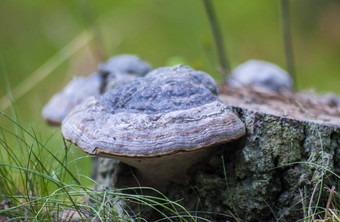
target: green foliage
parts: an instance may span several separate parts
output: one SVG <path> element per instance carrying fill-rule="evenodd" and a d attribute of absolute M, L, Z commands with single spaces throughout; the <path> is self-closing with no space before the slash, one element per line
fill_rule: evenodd
<path fill-rule="evenodd" d="M 187 1 L 159 0 L 141 1 L 111 1 L 107 0 L 99 1 L 88 0 L 82 1 L 77 0 L 52 2 L 48 1 L 37 1 L 1 0 L 0 5 L 0 29 L 4 31 L 0 37 L 1 54 L 10 74 L 10 84 L 13 88 L 37 69 L 37 68 L 80 33 L 88 28 L 92 29 L 103 44 L 103 53 L 106 57 L 122 53 L 132 53 L 140 55 L 156 67 L 164 65 L 169 57 L 178 56 L 185 58 L 189 64 L 208 72 L 221 81 L 217 70 L 218 62 L 216 54 L 209 53 L 214 48 L 209 26 L 205 13 L 202 1 L 191 0 Z M 336 19 L 339 12 L 339 0 L 302 0 L 300 1 L 291 1 L 291 14 L 293 42 L 299 85 L 299 89 L 314 87 L 319 91 L 333 91 L 339 93 L 338 84 L 339 38 L 336 31 L 338 23 Z M 259 0 L 255 2 L 247 1 L 229 0 L 231 1 L 214 1 L 216 10 L 227 47 L 227 52 L 232 68 L 248 59 L 263 59 L 285 66 L 283 43 L 280 27 L 280 18 L 279 1 Z M 97 57 L 96 49 L 92 48 L 75 55 L 73 59 L 60 67 L 34 93 L 26 95 L 37 100 L 35 109 L 30 108 L 29 115 L 36 117 L 43 104 L 75 74 L 88 74 L 95 70 L 97 64 L 92 61 L 102 62 L 102 58 Z M 75 60 L 89 59 L 81 65 L 89 64 L 85 70 L 75 68 Z M 0 95 L 5 95 L 5 88 L 0 86 Z M 0 83 L 4 83 L 4 76 L 0 74 Z M 45 90 L 47 92 L 45 96 L 38 94 Z M 98 44 L 95 40 L 91 46 Z M 22 107 L 28 103 L 24 101 Z"/>

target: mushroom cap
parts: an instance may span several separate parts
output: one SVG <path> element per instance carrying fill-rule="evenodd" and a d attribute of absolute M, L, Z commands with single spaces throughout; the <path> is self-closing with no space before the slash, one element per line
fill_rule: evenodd
<path fill-rule="evenodd" d="M 248 60 L 248 61 L 236 67 L 233 71 L 231 76 L 227 78 L 227 83 L 234 87 L 251 86 L 249 87 L 259 88 L 271 91 L 279 91 L 282 89 L 286 89 L 292 91 L 293 89 L 293 82 L 288 73 L 276 65 L 268 62 L 257 60 Z"/>
<path fill-rule="evenodd" d="M 99 98 L 92 97 L 74 109 L 70 115 L 63 121 L 62 130 L 64 137 L 81 147 L 85 152 L 94 155 L 109 157 L 149 158 L 194 151 L 210 146 L 228 142 L 237 139 L 245 134 L 245 126 L 237 116 L 229 110 L 227 106 L 220 101 L 216 94 L 216 86 L 212 78 L 203 72 L 196 71 L 188 67 L 177 66 L 159 75 L 152 75 L 137 79 L 131 82 L 121 84 L 107 92 Z"/>
<path fill-rule="evenodd" d="M 134 55 L 120 55 L 112 57 L 106 63 L 99 65 L 99 71 L 103 74 L 110 74 L 114 73 L 123 74 L 129 74 L 133 75 L 142 76 L 146 74 L 146 73 L 150 71 L 151 67 L 149 64 L 142 60 L 138 57 Z"/>
<path fill-rule="evenodd" d="M 94 96 L 98 96 L 100 93 L 100 88 L 102 84 L 103 80 L 102 74 L 95 73 L 88 77 L 76 77 L 60 92 L 54 95 L 42 110 L 42 114 L 45 120 L 49 123 L 53 125 L 59 125 L 62 121 L 70 112 L 75 106 L 83 102 L 89 97 Z"/>

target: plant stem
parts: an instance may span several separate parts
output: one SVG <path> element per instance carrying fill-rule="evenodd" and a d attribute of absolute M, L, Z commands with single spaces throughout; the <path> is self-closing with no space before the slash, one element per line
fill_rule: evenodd
<path fill-rule="evenodd" d="M 280 0 L 281 2 L 281 12 L 282 32 L 284 44 L 284 48 L 286 61 L 287 72 L 288 71 L 292 78 L 294 83 L 294 87 L 296 90 L 297 82 L 295 70 L 295 65 L 293 53 L 292 39 L 291 35 L 291 31 L 289 13 L 289 0 Z"/>
<path fill-rule="evenodd" d="M 210 23 L 211 29 L 215 43 L 217 50 L 218 55 L 222 73 L 227 76 L 230 72 L 230 69 L 227 57 L 224 50 L 225 49 L 223 39 L 222 32 L 215 13 L 213 5 L 212 0 L 203 0 L 203 1 L 207 15 L 208 18 Z"/>
<path fill-rule="evenodd" d="M 93 36 L 92 49 L 94 53 L 94 54 L 99 61 L 105 61 L 107 58 L 104 51 L 103 39 L 101 31 L 97 20 L 96 19 L 94 9 L 93 10 L 94 6 L 93 7 L 92 1 L 88 0 L 82 1 L 84 0 L 78 0 L 78 4 L 83 18 L 84 24 L 90 28 L 94 35 Z"/>

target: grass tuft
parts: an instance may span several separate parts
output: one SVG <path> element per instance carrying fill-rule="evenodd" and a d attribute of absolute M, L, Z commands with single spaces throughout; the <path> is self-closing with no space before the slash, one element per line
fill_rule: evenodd
<path fill-rule="evenodd" d="M 194 217 L 182 206 L 178 202 L 169 200 L 165 195 L 155 189 L 147 187 L 136 187 L 130 188 L 98 191 L 82 184 L 96 183 L 86 175 L 79 174 L 75 175 L 71 169 L 77 166 L 77 162 L 90 156 L 80 157 L 69 161 L 68 155 L 73 146 L 68 147 L 66 141 L 61 149 L 53 152 L 47 147 L 48 142 L 42 142 L 38 137 L 34 129 L 27 130 L 6 114 L 1 113 L 0 117 L 7 119 L 16 128 L 15 132 L 0 126 L 0 184 L 0 220 L 17 221 L 49 221 L 54 220 L 69 221 L 73 220 L 86 221 L 145 221 L 139 212 L 132 212 L 126 203 L 137 204 L 141 208 L 146 206 L 152 208 L 163 217 L 158 221 L 197 221 Z M 137 190 L 151 191 L 156 195 L 147 195 L 135 194 Z"/>

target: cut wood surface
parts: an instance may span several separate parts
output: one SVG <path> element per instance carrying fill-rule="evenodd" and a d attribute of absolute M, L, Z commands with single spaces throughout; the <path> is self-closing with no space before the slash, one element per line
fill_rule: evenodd
<path fill-rule="evenodd" d="M 340 97 L 329 93 L 322 96 L 318 95 L 311 90 L 298 93 L 296 93 L 289 91 L 282 91 L 279 93 L 255 89 L 248 87 L 237 88 L 231 87 L 225 84 L 219 84 L 219 96 L 222 101 L 229 105 L 255 111 L 282 117 L 304 121 L 308 121 L 328 125 L 336 125 L 340 126 Z"/>

